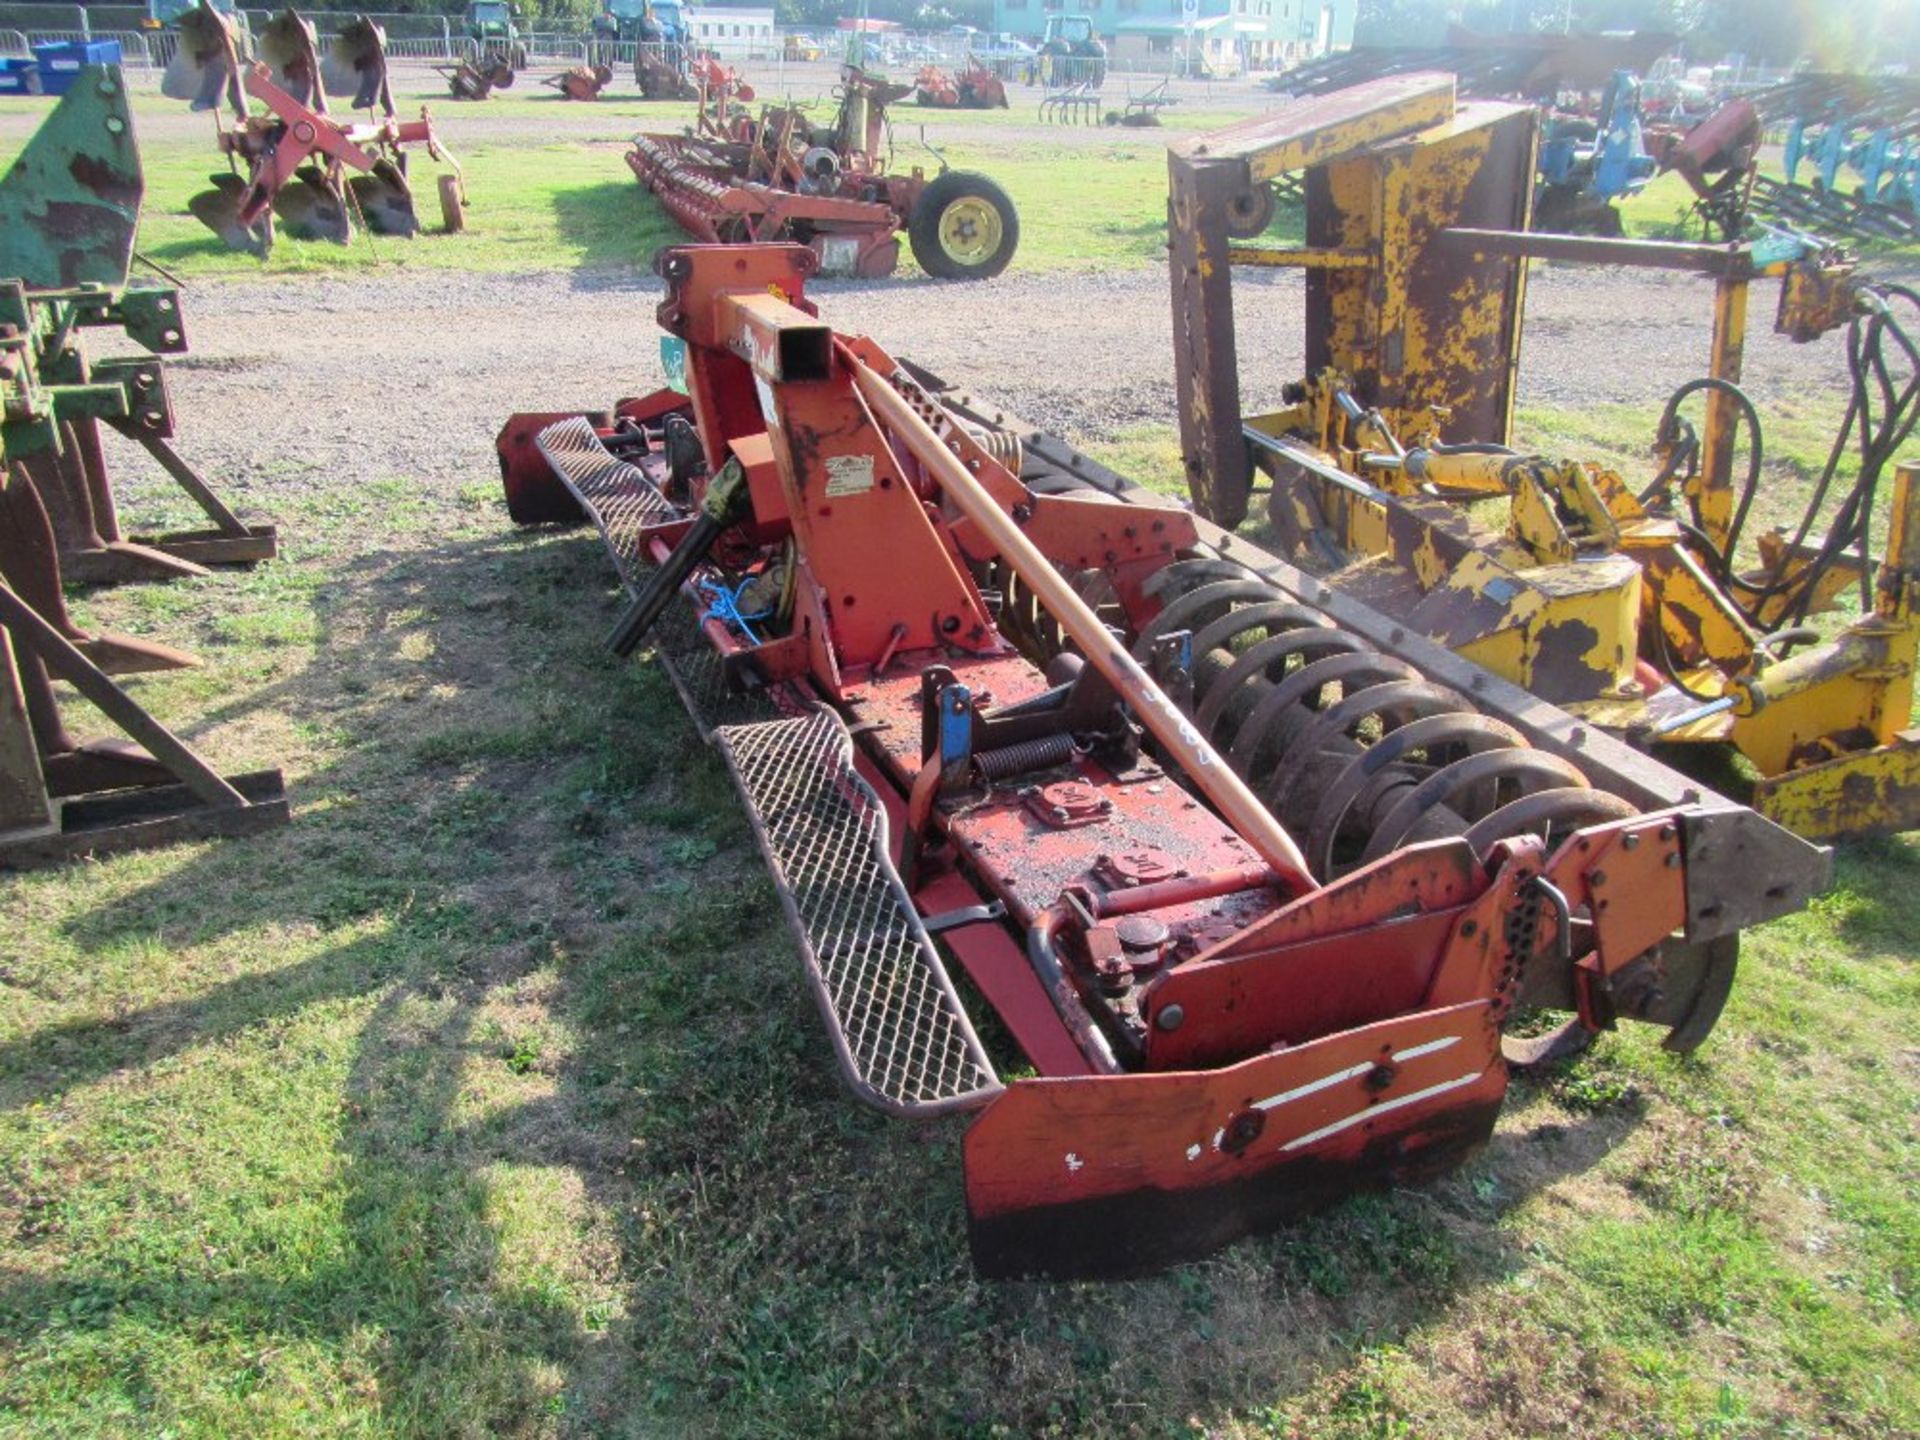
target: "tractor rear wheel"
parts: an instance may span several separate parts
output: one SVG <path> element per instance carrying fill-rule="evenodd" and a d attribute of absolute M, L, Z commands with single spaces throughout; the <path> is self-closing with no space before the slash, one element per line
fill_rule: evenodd
<path fill-rule="evenodd" d="M 908 234 L 915 260 L 932 276 L 948 279 L 982 279 L 1000 275 L 1011 259 L 1019 240 L 1019 221 L 1014 205 L 1003 189 L 987 177 L 970 172 L 950 171 L 941 174 L 923 191 L 909 219 Z"/>

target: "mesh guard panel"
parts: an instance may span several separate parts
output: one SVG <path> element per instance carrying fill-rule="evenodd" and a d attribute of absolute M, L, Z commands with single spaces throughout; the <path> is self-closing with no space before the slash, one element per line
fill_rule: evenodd
<path fill-rule="evenodd" d="M 716 729 L 712 735 L 748 804 L 757 837 L 798 940 L 809 978 L 846 1077 L 862 1099 L 892 1113 L 923 1116 L 979 1107 L 999 1093 L 1000 1085 L 888 855 L 886 818 L 877 798 L 853 768 L 851 737 L 838 717 L 824 708 L 796 717 Z"/>
<path fill-rule="evenodd" d="M 654 566 L 641 540 L 644 527 L 672 521 L 682 514 L 638 467 L 610 454 L 585 418 L 576 417 L 547 426 L 535 438 L 536 447 L 600 529 L 624 587 L 635 593 Z M 777 712 L 775 704 L 762 692 L 745 692 L 728 685 L 722 657 L 702 633 L 694 605 L 683 593 L 672 602 L 652 636 L 656 650 L 684 703 L 704 730 L 716 724 L 767 718 Z"/>
<path fill-rule="evenodd" d="M 1001 1086 L 889 856 L 885 810 L 853 766 L 851 737 L 837 715 L 823 707 L 789 718 L 768 719 L 776 707 L 764 692 L 742 693 L 727 686 L 722 658 L 701 632 L 695 608 L 683 593 L 668 609 L 654 635 L 655 648 L 686 705 L 725 759 L 746 803 L 843 1071 L 859 1098 L 891 1113 L 922 1118 L 980 1107 L 999 1093 Z M 549 425 L 535 438 L 538 449 L 601 530 L 624 585 L 634 591 L 653 567 L 640 539 L 643 527 L 672 520 L 679 513 L 639 468 L 610 454 L 584 418 Z"/>
<path fill-rule="evenodd" d="M 535 438 L 536 447 L 601 530 L 624 584 L 634 588 L 652 565 L 640 542 L 642 527 L 674 520 L 678 512 L 639 468 L 611 455 L 585 418 L 576 417 L 544 427 Z"/>

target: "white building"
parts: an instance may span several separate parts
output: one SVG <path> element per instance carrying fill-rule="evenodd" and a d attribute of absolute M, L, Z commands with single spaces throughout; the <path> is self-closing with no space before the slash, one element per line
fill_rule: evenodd
<path fill-rule="evenodd" d="M 712 50 L 723 56 L 763 56 L 772 52 L 776 45 L 773 8 L 705 6 L 690 11 L 688 22 L 692 43 L 699 48 Z"/>

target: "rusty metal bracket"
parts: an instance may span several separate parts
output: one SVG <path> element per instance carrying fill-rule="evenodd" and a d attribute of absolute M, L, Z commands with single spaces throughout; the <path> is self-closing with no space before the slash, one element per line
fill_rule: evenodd
<path fill-rule="evenodd" d="M 0 775 L 0 868 L 30 868 L 83 855 L 164 844 L 187 838 L 255 833 L 286 823 L 291 813 L 278 769 L 224 777 L 117 685 L 8 586 L 0 582 Z M 66 680 L 140 745 L 139 751 L 73 743 L 60 724 L 49 680 Z"/>

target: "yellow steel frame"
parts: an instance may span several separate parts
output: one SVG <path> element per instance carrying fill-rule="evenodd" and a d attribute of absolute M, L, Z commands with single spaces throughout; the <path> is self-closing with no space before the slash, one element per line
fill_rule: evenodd
<path fill-rule="evenodd" d="M 1249 463 L 1275 479 L 1269 514 L 1285 541 L 1316 552 L 1369 602 L 1466 657 L 1604 727 L 1674 743 L 1731 743 L 1760 773 L 1755 807 L 1806 835 L 1819 837 L 1920 826 L 1920 733 L 1911 728 L 1914 665 L 1919 651 L 1920 471 L 1903 467 L 1896 476 L 1896 518 L 1873 612 L 1826 642 L 1777 657 L 1697 559 L 1680 524 L 1643 506 L 1620 477 L 1591 464 L 1506 451 L 1529 255 L 1695 270 L 1714 282 L 1709 374 L 1738 381 L 1751 280 L 1764 272 L 1743 249 L 1525 235 L 1535 138 L 1529 110 L 1455 102 L 1445 77 L 1411 76 L 1390 94 L 1374 86 L 1344 109 L 1339 95 L 1175 147 L 1170 156 L 1173 276 L 1183 449 L 1195 502 L 1208 517 L 1230 525 L 1245 515 Z M 1233 264 L 1303 268 L 1308 277 L 1308 378 L 1281 411 L 1241 416 L 1228 277 Z M 1710 391 L 1698 472 L 1686 482 L 1702 531 L 1724 551 L 1734 514 L 1735 415 L 1728 397 Z M 1308 242 L 1299 248 L 1230 241 L 1223 217 L 1248 188 L 1305 167 Z M 1787 270 L 1778 328 L 1806 339 L 1846 319 L 1849 272 L 1824 257 Z M 1504 526 L 1495 531 L 1458 501 L 1504 501 Z M 1822 604 L 1858 575 L 1839 567 L 1823 581 Z M 1762 561 L 1777 563 L 1779 542 L 1764 540 Z"/>

